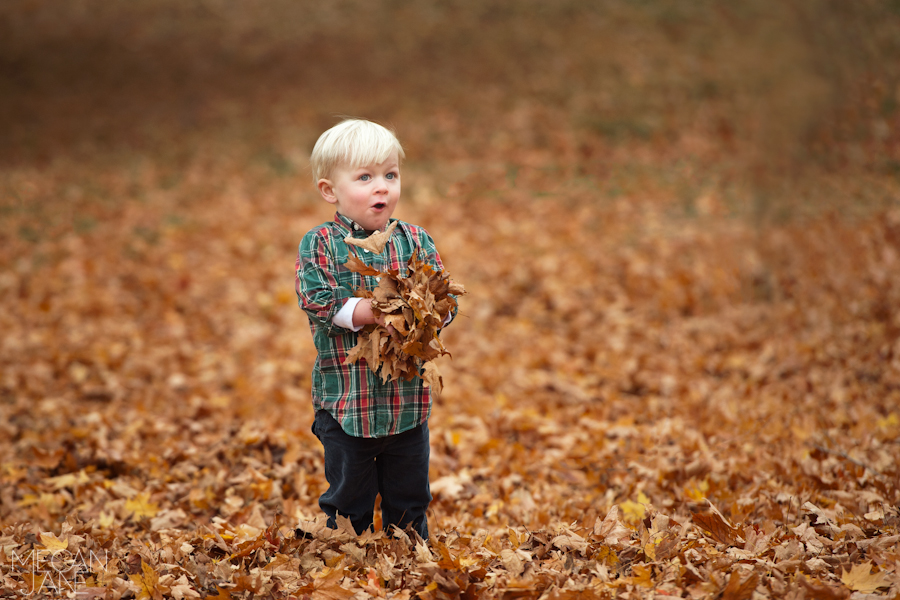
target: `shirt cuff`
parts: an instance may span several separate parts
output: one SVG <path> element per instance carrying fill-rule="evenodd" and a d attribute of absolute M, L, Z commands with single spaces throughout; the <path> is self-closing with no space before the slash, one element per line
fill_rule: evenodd
<path fill-rule="evenodd" d="M 357 326 L 353 326 L 353 313 L 357 304 L 364 299 L 357 297 L 352 297 L 347 299 L 346 303 L 344 305 L 332 319 L 332 323 L 337 326 L 356 332 L 362 329 L 363 325 Z"/>

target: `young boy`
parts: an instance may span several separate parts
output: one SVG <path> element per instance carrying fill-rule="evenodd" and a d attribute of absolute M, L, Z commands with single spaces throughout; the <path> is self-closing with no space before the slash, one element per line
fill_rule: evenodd
<path fill-rule="evenodd" d="M 357 330 L 376 322 L 370 300 L 354 297 L 353 291 L 362 286 L 372 290 L 379 284 L 376 277 L 359 275 L 344 266 L 350 251 L 344 237 L 364 238 L 387 227 L 401 196 L 400 164 L 404 151 L 392 132 L 370 121 L 352 119 L 343 121 L 321 135 L 311 154 L 312 176 L 323 199 L 337 209 L 333 221 L 315 227 L 302 238 L 296 263 L 296 289 L 301 307 L 307 312 L 318 355 L 312 372 L 312 397 L 315 414 L 312 430 L 324 446 L 325 475 L 330 487 L 318 500 L 332 527 L 336 527 L 335 515 L 348 516 L 358 534 L 372 526 L 376 495 L 380 492 L 384 530 L 394 525 L 404 530 L 409 525 L 424 539 L 428 538 L 426 511 L 432 498 L 428 481 L 430 393 L 420 377 L 383 383 L 380 374 L 372 373 L 364 359 L 354 364 L 345 364 L 346 355 L 357 343 Z M 434 269 L 444 269 L 432 238 L 423 228 L 400 221 L 380 255 L 356 247 L 353 252 L 365 263 L 382 272 L 393 269 L 404 273 L 411 255 L 426 259 Z M 454 317 L 447 314 L 444 325 Z"/>

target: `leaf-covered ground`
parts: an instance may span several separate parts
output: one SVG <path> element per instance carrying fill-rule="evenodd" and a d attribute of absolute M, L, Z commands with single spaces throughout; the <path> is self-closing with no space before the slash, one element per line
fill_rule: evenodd
<path fill-rule="evenodd" d="M 900 191 L 899 81 L 888 60 L 872 71 L 862 50 L 819 55 L 840 45 L 845 27 L 865 28 L 874 47 L 896 34 L 896 13 L 823 11 L 818 36 L 809 35 L 803 7 L 763 19 L 764 2 L 690 9 L 663 2 L 508 6 L 460 2 L 407 6 L 384 46 L 366 26 L 386 19 L 364 2 L 324 7 L 276 2 L 252 12 L 227 3 L 15 2 L 0 9 L 2 63 L 0 187 L 0 590 L 5 597 L 150 598 L 652 598 L 897 598 L 900 587 Z M 310 372 L 315 350 L 293 290 L 293 262 L 302 233 L 332 216 L 310 183 L 306 158 L 316 136 L 341 112 L 393 122 L 407 150 L 399 217 L 424 225 L 433 234 L 450 275 L 467 286 L 459 316 L 441 337 L 452 356 L 439 359 L 445 387 L 432 419 L 430 542 L 325 529 L 316 502 L 324 487 L 320 446 L 311 433 Z"/>

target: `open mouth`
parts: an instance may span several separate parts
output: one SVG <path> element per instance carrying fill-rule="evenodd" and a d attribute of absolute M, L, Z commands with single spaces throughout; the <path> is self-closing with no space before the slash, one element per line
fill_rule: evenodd
<path fill-rule="evenodd" d="M 381 210 L 385 208 L 387 203 L 383 202 L 378 202 L 373 205 L 373 207 L 377 210 Z"/>

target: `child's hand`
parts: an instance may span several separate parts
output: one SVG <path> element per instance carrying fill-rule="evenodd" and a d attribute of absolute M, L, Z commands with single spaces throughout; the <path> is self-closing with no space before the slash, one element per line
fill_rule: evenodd
<path fill-rule="evenodd" d="M 395 330 L 393 326 L 386 323 L 385 316 L 382 312 L 376 318 L 372 305 L 372 299 L 365 299 L 357 303 L 353 313 L 353 322 L 354 326 L 362 326 L 370 324 L 377 324 L 386 328 L 388 332 L 392 334 Z"/>
<path fill-rule="evenodd" d="M 373 324 L 378 322 L 373 312 L 371 299 L 363 299 L 362 301 L 358 302 L 354 308 L 352 317 L 353 325 L 357 327 Z M 383 322 L 383 315 L 381 318 Z"/>

